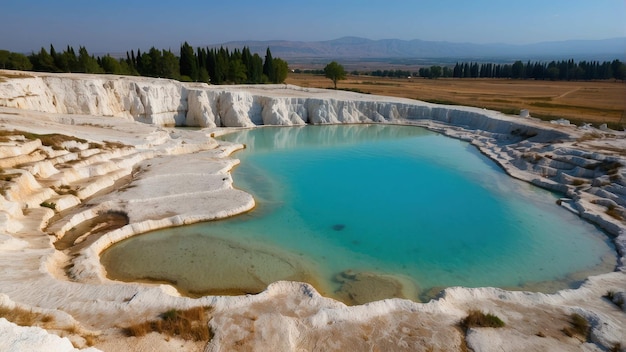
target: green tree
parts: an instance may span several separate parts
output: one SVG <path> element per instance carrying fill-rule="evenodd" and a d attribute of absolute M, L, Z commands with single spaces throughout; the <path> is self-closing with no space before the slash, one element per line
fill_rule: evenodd
<path fill-rule="evenodd" d="M 79 66 L 78 59 L 73 48 L 68 45 L 67 49 L 64 51 L 59 60 L 60 61 L 57 65 L 62 71 L 67 72 L 77 72 L 80 70 Z"/>
<path fill-rule="evenodd" d="M 199 67 L 197 58 L 194 52 L 194 48 L 185 41 L 180 50 L 180 76 L 187 76 L 193 81 L 198 80 L 199 72 Z"/>
<path fill-rule="evenodd" d="M 622 61 L 615 59 L 611 64 L 612 73 L 613 77 L 617 80 L 626 80 L 626 64 L 621 62 Z"/>
<path fill-rule="evenodd" d="M 343 66 L 336 62 L 337 61 L 333 61 L 326 65 L 324 69 L 324 73 L 326 78 L 332 79 L 334 85 L 334 89 L 337 89 L 337 81 L 346 79 L 347 74 Z"/>
<path fill-rule="evenodd" d="M 145 73 L 146 69 L 145 69 L 143 60 L 143 56 L 140 50 L 141 49 L 138 49 L 136 59 L 136 69 L 140 76 L 141 75 L 145 75 Z"/>
<path fill-rule="evenodd" d="M 207 53 L 207 69 L 209 78 L 211 83 L 213 83 L 217 84 L 216 77 L 216 52 L 214 49 L 210 49 Z"/>
<path fill-rule="evenodd" d="M 438 78 L 442 76 L 442 67 L 437 65 L 435 65 L 430 67 L 430 78 L 434 79 Z"/>
<path fill-rule="evenodd" d="M 120 73 L 118 74 L 125 75 L 138 75 L 137 71 L 136 70 L 133 66 L 128 64 L 128 62 L 124 60 L 120 60 Z"/>
<path fill-rule="evenodd" d="M 220 84 L 224 83 L 227 79 L 228 71 L 230 67 L 229 63 L 230 59 L 230 55 L 227 49 L 220 47 L 219 51 L 216 54 L 215 77 L 212 77 L 215 81 L 216 84 Z"/>
<path fill-rule="evenodd" d="M 149 49 L 148 53 L 147 53 L 150 59 L 149 60 L 150 65 L 148 70 L 150 75 L 154 77 L 161 77 L 162 59 L 162 54 L 161 50 L 157 49 L 154 46 Z"/>
<path fill-rule="evenodd" d="M 236 58 L 229 61 L 228 77 L 228 81 L 233 83 L 238 84 L 245 82 L 247 78 L 246 72 L 246 68 L 244 64 L 241 59 Z"/>
<path fill-rule="evenodd" d="M 59 60 L 59 56 L 55 49 L 53 45 L 51 43 L 50 48 L 50 56 L 51 56 L 53 61 L 52 64 L 56 71 L 54 72 L 60 71 L 62 70 L 58 67 L 57 62 Z"/>
<path fill-rule="evenodd" d="M 556 66 L 550 66 L 546 71 L 546 75 L 550 80 L 554 80 L 553 81 L 558 79 L 560 71 Z"/>
<path fill-rule="evenodd" d="M 466 78 L 470 78 L 471 76 L 470 67 L 469 63 L 465 63 L 463 67 L 463 77 Z"/>
<path fill-rule="evenodd" d="M 29 59 L 31 62 L 35 71 L 48 72 L 56 72 L 57 70 L 56 66 L 55 66 L 53 57 L 42 47 L 39 53 L 36 54 L 34 53 L 29 56 Z"/>
<path fill-rule="evenodd" d="M 470 70 L 470 74 L 472 78 L 478 78 L 479 76 L 479 70 L 480 68 L 478 63 L 477 62 L 472 64 Z"/>
<path fill-rule="evenodd" d="M 11 52 L 9 56 L 6 66 L 7 69 L 20 70 L 32 70 L 32 64 L 26 55 L 18 53 Z"/>
<path fill-rule="evenodd" d="M 249 66 L 248 77 L 248 82 L 257 84 L 259 83 L 263 83 L 263 59 L 256 53 L 252 55 L 251 62 Z"/>
<path fill-rule="evenodd" d="M 101 73 L 103 72 L 102 68 L 98 65 L 97 61 L 94 57 L 89 55 L 87 49 L 83 46 L 79 47 L 78 66 L 80 72 L 91 73 Z"/>
<path fill-rule="evenodd" d="M 101 64 L 103 69 L 105 73 L 112 74 L 122 74 L 121 66 L 119 61 L 107 54 L 107 55 L 102 58 L 101 60 Z"/>
<path fill-rule="evenodd" d="M 252 55 L 249 49 L 249 48 L 244 46 L 244 47 L 241 54 L 241 59 L 246 69 L 247 81 L 249 83 L 253 83 L 252 80 L 251 76 L 252 70 Z"/>
<path fill-rule="evenodd" d="M 524 64 L 520 61 L 519 60 L 514 62 L 511 68 L 511 77 L 514 79 L 520 79 L 524 78 L 525 72 L 524 68 Z"/>
<path fill-rule="evenodd" d="M 4 69 L 7 68 L 8 65 L 11 52 L 10 52 L 6 50 L 0 50 L 0 69 Z"/>
<path fill-rule="evenodd" d="M 273 65 L 274 63 L 269 46 L 266 51 L 265 61 L 264 63 L 263 70 L 263 74 L 265 74 L 266 75 L 269 82 L 274 82 L 275 80 L 275 76 L 274 78 L 275 71 Z"/>
<path fill-rule="evenodd" d="M 286 79 L 288 75 L 289 70 L 287 62 L 279 58 L 274 58 L 273 60 L 274 74 L 274 79 L 273 83 L 283 83 Z"/>
<path fill-rule="evenodd" d="M 208 71 L 206 68 L 207 67 L 200 67 L 198 81 L 200 82 L 209 83 L 210 81 L 210 79 Z"/>
<path fill-rule="evenodd" d="M 173 53 L 169 50 L 163 50 L 160 62 L 160 66 L 158 69 L 158 74 L 162 77 L 173 79 L 177 79 L 180 77 L 179 58 Z"/>

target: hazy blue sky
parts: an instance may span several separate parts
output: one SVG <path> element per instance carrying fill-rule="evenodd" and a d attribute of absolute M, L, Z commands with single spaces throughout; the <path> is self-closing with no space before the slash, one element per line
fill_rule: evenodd
<path fill-rule="evenodd" d="M 59 50 L 68 45 L 85 45 L 90 52 L 123 51 L 138 48 L 170 48 L 177 51 L 183 41 L 188 41 L 193 47 L 239 40 L 268 40 L 281 39 L 306 41 L 329 40 L 345 36 L 358 36 L 373 39 L 415 39 L 458 42 L 491 43 L 502 42 L 518 44 L 574 39 L 603 39 L 626 36 L 626 0 L 405 0 L 324 0 L 300 2 L 283 0 L 248 0 L 226 1 L 189 0 L 185 1 L 110 0 L 104 1 L 78 0 L 2 0 L 0 6 L 0 49 L 24 52 L 36 51 L 52 44 Z"/>

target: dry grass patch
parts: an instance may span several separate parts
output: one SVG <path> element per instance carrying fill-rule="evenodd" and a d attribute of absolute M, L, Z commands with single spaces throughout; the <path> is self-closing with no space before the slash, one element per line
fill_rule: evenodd
<path fill-rule="evenodd" d="M 129 146 L 120 142 L 112 141 L 104 141 L 104 145 L 105 149 L 118 149 L 129 148 Z"/>
<path fill-rule="evenodd" d="M 52 202 L 49 202 L 45 201 L 40 204 L 41 207 L 45 207 L 54 210 L 56 209 L 56 203 Z"/>
<path fill-rule="evenodd" d="M 97 336 L 93 335 L 87 335 L 82 337 L 85 339 L 85 344 L 90 347 L 95 345 L 96 344 L 98 340 Z"/>
<path fill-rule="evenodd" d="M 51 189 L 60 195 L 68 195 L 68 194 L 72 195 L 77 196 L 77 189 L 73 189 L 70 185 L 62 185 L 58 187 L 51 187 Z"/>
<path fill-rule="evenodd" d="M 89 149 L 99 149 L 108 150 L 119 149 L 127 148 L 131 147 L 127 145 L 120 142 L 112 141 L 104 141 L 103 144 L 94 142 L 90 142 L 89 145 Z"/>
<path fill-rule="evenodd" d="M 59 134 L 46 134 L 42 135 L 34 133 L 15 130 L 9 131 L 3 129 L 0 133 L 0 142 L 4 142 L 8 141 L 10 136 L 22 136 L 26 139 L 31 140 L 41 139 L 42 145 L 50 147 L 56 150 L 60 150 L 64 149 L 63 143 L 71 141 L 75 141 L 81 143 L 87 143 L 87 141 L 83 139 L 75 137 Z"/>
<path fill-rule="evenodd" d="M 469 312 L 468 316 L 461 320 L 460 325 L 466 332 L 469 328 L 480 327 L 484 327 L 497 328 L 504 327 L 505 323 L 498 317 L 494 315 L 490 314 L 486 314 L 481 311 L 475 310 Z"/>
<path fill-rule="evenodd" d="M 91 334 L 81 335 L 79 326 L 74 324 L 68 327 L 60 328 L 54 324 L 54 316 L 49 314 L 40 313 L 21 308 L 9 308 L 0 306 L 0 318 L 4 318 L 9 321 L 19 326 L 29 327 L 34 326 L 46 329 L 52 329 L 52 331 L 62 337 L 64 337 L 66 333 L 83 337 L 87 346 L 93 346 L 97 341 L 97 336 Z"/>
<path fill-rule="evenodd" d="M 28 310 L 20 308 L 16 308 L 10 309 L 6 307 L 0 307 L 0 317 L 20 326 L 42 326 L 53 321 L 54 317 L 51 315 L 38 313 Z"/>
<path fill-rule="evenodd" d="M 213 335 L 208 325 L 210 318 L 211 307 L 197 307 L 186 310 L 180 310 L 172 309 L 165 312 L 160 315 L 158 320 L 148 321 L 130 326 L 123 330 L 129 336 L 143 336 L 151 332 L 155 332 L 172 337 L 179 337 L 186 340 L 201 341 L 209 341 Z"/>
<path fill-rule="evenodd" d="M 567 326 L 562 329 L 562 332 L 569 337 L 574 337 L 576 336 L 586 340 L 588 336 L 590 329 L 589 324 L 585 318 L 579 314 L 575 313 L 570 315 L 570 326 Z"/>
<path fill-rule="evenodd" d="M 624 220 L 624 217 L 622 216 L 622 212 L 617 206 L 613 205 L 609 205 L 606 210 L 605 213 L 610 216 L 617 220 Z"/>

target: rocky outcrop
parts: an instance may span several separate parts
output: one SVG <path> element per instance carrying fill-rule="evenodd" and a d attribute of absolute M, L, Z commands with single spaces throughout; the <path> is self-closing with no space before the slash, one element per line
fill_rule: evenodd
<path fill-rule="evenodd" d="M 25 74 L 22 78 L 0 83 L 0 106 L 51 113 L 132 118 L 138 121 L 163 125 L 180 125 L 184 124 L 188 108 L 187 103 L 187 92 L 181 83 L 169 80 L 158 80 L 142 78 L 132 78 L 116 76 L 92 76 L 65 74 L 57 74 L 35 75 Z"/>

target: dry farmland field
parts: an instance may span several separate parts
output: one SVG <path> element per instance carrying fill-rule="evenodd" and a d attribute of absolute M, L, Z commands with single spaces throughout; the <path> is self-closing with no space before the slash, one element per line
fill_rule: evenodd
<path fill-rule="evenodd" d="M 548 120 L 563 118 L 577 124 L 591 123 L 597 126 L 605 122 L 614 128 L 626 128 L 626 83 L 618 81 L 550 81 L 497 79 L 457 79 L 447 78 L 433 79 L 411 78 L 404 79 L 349 75 L 346 80 L 338 81 L 338 89 L 343 89 L 372 94 L 401 97 L 426 101 L 435 103 L 472 106 L 496 110 L 509 114 L 518 114 L 521 109 L 528 109 L 532 116 Z M 321 75 L 290 73 L 285 83 L 306 87 L 332 88 L 332 81 Z"/>

